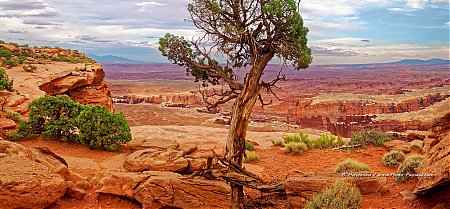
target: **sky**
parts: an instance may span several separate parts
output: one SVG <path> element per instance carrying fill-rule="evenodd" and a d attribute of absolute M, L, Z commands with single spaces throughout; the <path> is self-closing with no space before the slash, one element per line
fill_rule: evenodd
<path fill-rule="evenodd" d="M 0 0 L 0 40 L 22 44 L 59 46 L 64 48 L 77 49 L 87 54 L 106 55 L 114 55 L 136 60 L 151 62 L 167 62 L 157 49 L 159 38 L 168 32 L 190 38 L 199 36 L 199 32 L 191 23 L 184 21 L 188 16 L 186 6 L 191 0 L 27 0 Z M 309 29 L 308 44 L 313 52 L 313 64 L 337 64 L 376 63 L 396 61 L 403 59 L 429 59 L 434 58 L 449 59 L 449 0 L 301 0 L 300 11 L 306 25 Z"/>

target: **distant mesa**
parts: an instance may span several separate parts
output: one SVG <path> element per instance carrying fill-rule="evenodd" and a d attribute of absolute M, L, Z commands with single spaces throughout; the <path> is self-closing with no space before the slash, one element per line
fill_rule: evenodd
<path fill-rule="evenodd" d="M 450 60 L 446 60 L 437 58 L 433 58 L 433 59 L 426 60 L 416 59 L 404 59 L 399 61 L 387 63 L 388 64 L 450 64 Z"/>
<path fill-rule="evenodd" d="M 118 56 L 111 55 L 107 55 L 101 56 L 93 54 L 89 54 L 88 56 L 93 59 L 100 63 L 122 63 L 139 64 L 143 64 L 147 62 L 141 61 L 133 60 L 126 58 Z"/>

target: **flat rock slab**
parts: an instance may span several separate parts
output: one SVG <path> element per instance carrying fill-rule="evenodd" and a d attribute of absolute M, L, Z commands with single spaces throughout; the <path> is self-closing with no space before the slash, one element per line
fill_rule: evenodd
<path fill-rule="evenodd" d="M 183 151 L 173 150 L 160 151 L 152 149 L 145 150 L 140 150 L 133 153 L 129 155 L 123 165 L 127 171 L 139 172 L 148 170 L 153 171 L 165 171 L 180 172 L 186 170 L 189 166 L 189 161 L 183 157 L 184 155 Z"/>
<path fill-rule="evenodd" d="M 0 208 L 4 209 L 13 208 L 45 208 L 52 204 L 59 199 L 64 196 L 66 189 L 66 185 L 64 179 L 59 175 L 51 172 L 48 167 L 36 162 L 24 159 L 15 155 L 9 156 L 0 157 Z"/>

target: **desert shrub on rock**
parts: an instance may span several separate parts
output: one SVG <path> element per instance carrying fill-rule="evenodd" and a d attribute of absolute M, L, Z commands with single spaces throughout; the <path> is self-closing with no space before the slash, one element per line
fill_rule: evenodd
<path fill-rule="evenodd" d="M 259 160 L 259 155 L 254 151 L 250 151 L 246 150 L 244 158 L 244 162 L 255 162 Z"/>
<path fill-rule="evenodd" d="M 367 145 L 372 144 L 376 146 L 382 146 L 384 142 L 388 140 L 389 139 L 387 134 L 373 129 L 374 130 L 367 130 L 358 132 L 354 134 L 351 138 L 350 144 L 353 145 L 360 145 L 364 146 Z"/>
<path fill-rule="evenodd" d="M 34 65 L 26 65 L 22 67 L 25 72 L 35 72 L 37 69 L 38 68 Z"/>
<path fill-rule="evenodd" d="M 44 96 L 30 102 L 28 106 L 30 110 L 28 121 L 22 121 L 19 126 L 17 132 L 12 134 L 11 138 L 15 140 L 34 135 L 40 135 L 45 138 L 52 140 L 71 141 L 81 143 L 94 148 L 101 148 L 108 151 L 114 151 L 119 149 L 121 144 L 125 143 L 131 140 L 131 136 L 130 129 L 122 114 L 114 114 L 108 111 L 106 107 L 82 105 L 72 100 L 66 95 L 59 95 L 57 96 Z"/>
<path fill-rule="evenodd" d="M 370 170 L 369 166 L 363 163 L 351 158 L 349 158 L 339 163 L 335 171 L 339 173 L 346 172 L 353 172 L 364 171 L 368 171 Z"/>
<path fill-rule="evenodd" d="M 382 162 L 386 165 L 391 167 L 395 167 L 401 163 L 402 162 L 403 162 L 406 156 L 405 155 L 402 151 L 394 150 L 393 150 L 388 153 L 385 154 L 382 158 Z"/>
<path fill-rule="evenodd" d="M 284 141 L 284 144 L 287 144 L 291 142 L 302 142 L 306 144 L 308 142 L 309 144 L 310 140 L 308 134 L 305 134 L 304 132 L 300 132 L 297 134 L 291 135 L 287 135 L 282 137 Z"/>
<path fill-rule="evenodd" d="M 311 200 L 309 200 L 304 208 L 307 209 L 356 209 L 360 208 L 362 203 L 361 194 L 358 188 L 347 182 L 343 180 L 337 180 L 336 182 L 322 190 L 319 194 L 315 195 Z"/>
<path fill-rule="evenodd" d="M 13 81 L 9 79 L 9 78 L 6 73 L 5 69 L 1 68 L 0 69 L 0 91 L 5 90 L 10 91 L 10 92 L 14 91 L 13 86 Z"/>
<path fill-rule="evenodd" d="M 414 149 L 414 148 L 420 150 L 418 151 L 422 151 L 424 145 L 423 141 L 417 140 L 412 141 L 410 143 L 410 147 Z"/>
<path fill-rule="evenodd" d="M 107 108 L 103 106 L 96 105 L 96 106 L 85 108 L 76 119 L 80 133 L 77 139 L 79 142 L 89 147 L 97 148 L 101 148 L 108 151 L 116 151 L 120 149 L 121 144 L 124 144 L 131 140 L 130 128 L 127 123 L 122 113 L 116 114 L 109 112 Z"/>
<path fill-rule="evenodd" d="M 409 175 L 410 174 L 416 174 L 420 168 L 420 167 L 425 159 L 425 156 L 421 155 L 410 155 L 406 157 L 403 163 L 399 166 L 397 174 L 403 174 L 396 177 L 396 180 L 399 182 L 404 182 L 408 179 L 410 178 Z"/>
<path fill-rule="evenodd" d="M 6 118 L 7 118 L 16 122 L 18 122 L 22 121 L 22 117 L 21 114 L 8 109 L 6 111 Z"/>
<path fill-rule="evenodd" d="M 284 152 L 287 153 L 298 154 L 302 154 L 307 151 L 308 151 L 308 148 L 306 144 L 302 142 L 290 142 L 286 144 L 285 145 Z"/>

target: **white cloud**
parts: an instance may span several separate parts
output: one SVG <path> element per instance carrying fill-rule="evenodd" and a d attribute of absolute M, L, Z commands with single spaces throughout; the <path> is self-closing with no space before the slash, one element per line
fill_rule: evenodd
<path fill-rule="evenodd" d="M 167 4 L 162 4 L 157 2 L 151 1 L 149 2 L 141 2 L 136 4 L 136 6 L 140 7 L 139 10 L 141 12 L 143 12 L 151 9 L 158 6 L 164 6 Z"/>
<path fill-rule="evenodd" d="M 427 4 L 428 2 L 429 4 L 429 0 L 407 0 L 406 5 L 408 7 L 414 9 L 423 9 Z"/>

